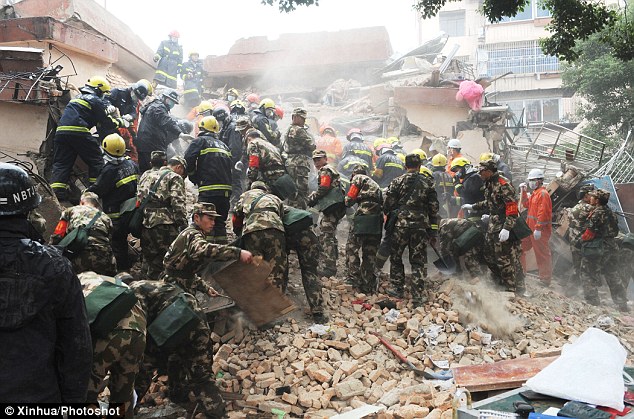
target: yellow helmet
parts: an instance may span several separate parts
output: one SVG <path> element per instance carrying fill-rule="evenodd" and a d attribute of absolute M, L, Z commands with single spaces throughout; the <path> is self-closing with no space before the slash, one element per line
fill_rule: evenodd
<path fill-rule="evenodd" d="M 395 144 L 400 142 L 399 138 L 395 136 L 391 136 L 393 137 L 388 137 L 386 140 L 386 142 L 390 144 Z"/>
<path fill-rule="evenodd" d="M 402 163 L 405 163 L 406 155 L 403 153 L 396 153 L 397 157 L 401 160 Z"/>
<path fill-rule="evenodd" d="M 432 165 L 442 167 L 446 166 L 447 162 L 447 157 L 443 154 L 439 153 L 435 155 L 434 155 L 432 159 Z"/>
<path fill-rule="evenodd" d="M 489 160 L 494 160 L 494 154 L 490 152 L 484 152 L 486 153 L 481 153 L 479 160 L 481 162 Z"/>
<path fill-rule="evenodd" d="M 419 170 L 421 174 L 422 174 L 429 177 L 433 177 L 432 171 L 428 168 L 426 166 L 422 166 L 421 164 L 420 170 Z"/>
<path fill-rule="evenodd" d="M 262 99 L 259 104 L 259 107 L 265 109 L 275 109 L 275 103 L 272 99 L 268 98 L 264 98 L 266 99 Z"/>
<path fill-rule="evenodd" d="M 109 93 L 111 89 L 110 83 L 107 81 L 105 77 L 101 76 L 93 76 L 87 81 L 86 85 L 96 89 L 100 91 L 103 94 Z"/>
<path fill-rule="evenodd" d="M 110 155 L 116 157 L 120 157 L 124 155 L 126 150 L 126 145 L 124 140 L 118 133 L 114 133 L 105 137 L 102 142 L 102 148 Z"/>
<path fill-rule="evenodd" d="M 427 159 L 427 155 L 423 149 L 417 148 L 410 153 L 415 154 L 417 154 L 421 159 L 421 161 Z"/>
<path fill-rule="evenodd" d="M 206 131 L 214 133 L 218 133 L 220 130 L 220 126 L 218 122 L 214 116 L 206 116 L 200 121 L 198 126 L 201 131 Z"/>
<path fill-rule="evenodd" d="M 202 101 L 197 107 L 197 114 L 200 115 L 204 113 L 211 114 L 211 111 L 213 111 L 213 105 L 208 101 Z"/>
<path fill-rule="evenodd" d="M 453 172 L 455 168 L 464 167 L 471 164 L 470 161 L 463 157 L 459 157 L 455 159 L 454 159 L 451 164 L 451 169 Z"/>
<path fill-rule="evenodd" d="M 379 137 L 374 140 L 373 145 L 374 149 L 377 149 L 380 145 L 388 143 L 387 142 L 385 138 L 383 138 Z"/>

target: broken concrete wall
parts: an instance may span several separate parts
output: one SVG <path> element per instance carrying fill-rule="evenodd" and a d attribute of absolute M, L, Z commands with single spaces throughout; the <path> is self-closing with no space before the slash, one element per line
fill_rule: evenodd
<path fill-rule="evenodd" d="M 48 109 L 43 106 L 39 106 L 20 103 L 0 103 L 0 138 L 1 150 L 17 157 L 18 154 L 24 154 L 28 151 L 37 151 L 45 137 L 48 117 Z"/>

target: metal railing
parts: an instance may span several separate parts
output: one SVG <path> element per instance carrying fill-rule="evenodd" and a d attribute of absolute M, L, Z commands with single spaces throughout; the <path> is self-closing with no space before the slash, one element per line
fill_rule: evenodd
<path fill-rule="evenodd" d="M 524 74 L 547 73 L 559 72 L 560 68 L 560 63 L 557 57 L 544 54 L 538 40 L 529 41 L 487 44 L 482 45 L 479 47 L 487 52 L 487 60 L 482 60 L 486 65 L 486 76 L 493 76 L 500 75 L 509 72 L 516 74 Z"/>

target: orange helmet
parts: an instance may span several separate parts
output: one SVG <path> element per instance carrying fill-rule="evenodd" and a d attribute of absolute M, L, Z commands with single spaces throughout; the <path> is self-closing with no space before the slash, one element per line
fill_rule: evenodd
<path fill-rule="evenodd" d="M 283 110 L 280 106 L 276 106 L 275 108 L 275 112 L 279 119 L 283 119 L 284 115 L 284 111 Z"/>
<path fill-rule="evenodd" d="M 246 100 L 250 103 L 254 103 L 259 104 L 260 100 L 259 96 L 257 94 L 253 93 L 247 95 Z"/>
<path fill-rule="evenodd" d="M 322 125 L 319 130 L 320 135 L 322 135 L 323 136 L 326 130 L 331 130 L 333 135 L 337 134 L 336 133 L 335 129 L 331 126 L 327 125 Z"/>
<path fill-rule="evenodd" d="M 180 38 L 180 33 L 176 30 L 172 30 L 169 34 L 170 37 Z"/>

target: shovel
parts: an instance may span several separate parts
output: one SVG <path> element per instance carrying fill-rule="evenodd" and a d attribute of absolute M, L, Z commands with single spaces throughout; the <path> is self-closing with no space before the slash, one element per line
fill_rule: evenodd
<path fill-rule="evenodd" d="M 395 348 L 384 338 L 378 333 L 373 331 L 368 332 L 377 337 L 385 347 L 386 347 L 403 363 L 407 366 L 409 370 L 414 371 L 418 375 L 424 376 L 422 378 L 428 379 L 447 380 L 453 377 L 452 371 L 443 371 L 439 373 L 429 372 L 416 368 L 411 361 L 410 361 L 399 351 Z"/>
<path fill-rule="evenodd" d="M 439 259 L 433 262 L 434 266 L 444 275 L 451 275 L 455 273 L 457 266 L 455 260 L 449 255 L 442 257 L 436 247 L 436 246 L 430 243 L 430 245 L 438 257 Z"/>

